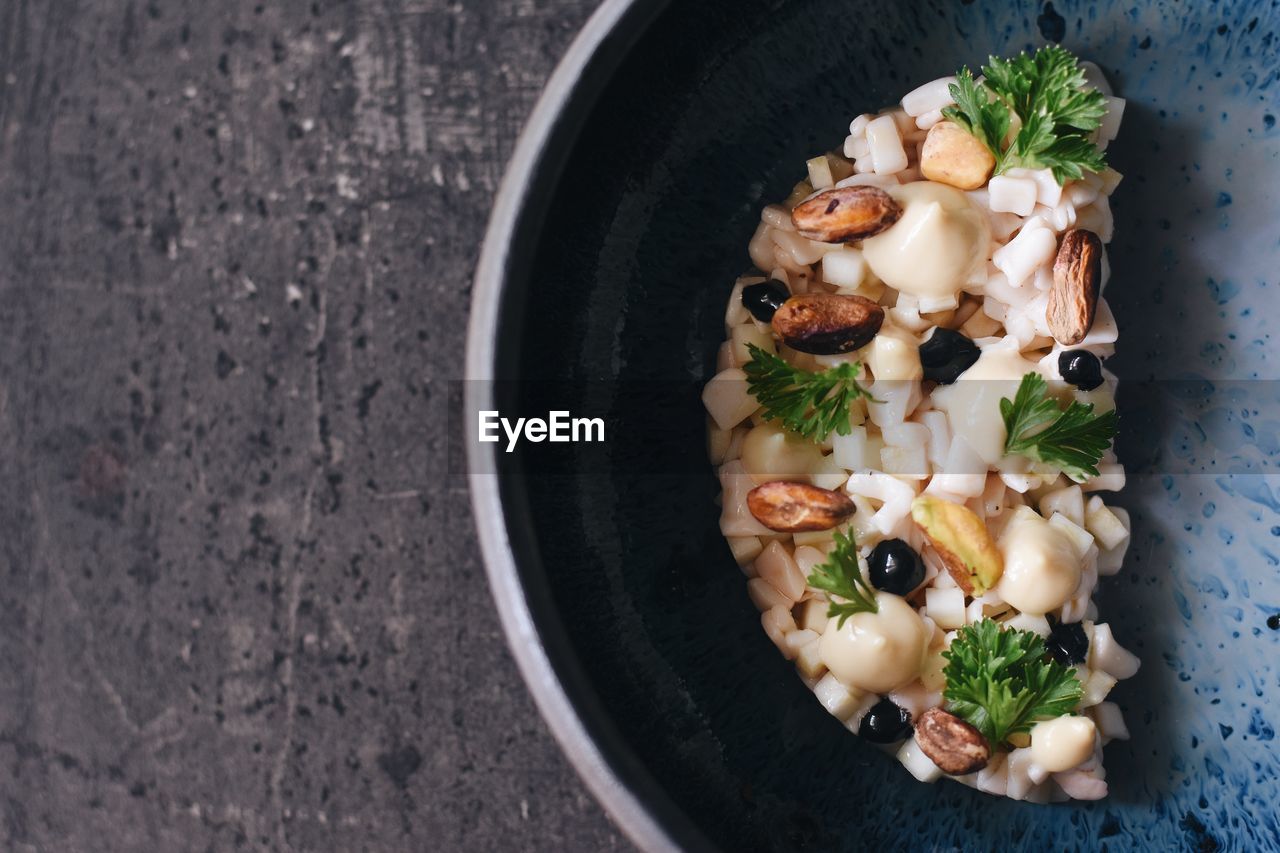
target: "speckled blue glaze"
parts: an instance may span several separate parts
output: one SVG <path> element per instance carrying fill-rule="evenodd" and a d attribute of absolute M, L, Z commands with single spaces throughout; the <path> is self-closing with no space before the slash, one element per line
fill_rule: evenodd
<path fill-rule="evenodd" d="M 524 582 L 572 617 L 555 626 L 595 715 L 612 727 L 596 740 L 619 748 L 700 834 L 725 848 L 927 850 L 1280 850 L 1279 633 L 1267 625 L 1280 610 L 1280 355 L 1270 328 L 1280 313 L 1280 11 L 1271 2 L 922 2 L 822 0 L 767 4 L 702 1 L 671 6 L 637 48 L 640 59 L 622 68 L 588 123 L 547 215 L 551 226 L 527 277 L 543 304 L 568 306 L 552 330 L 540 319 L 511 323 L 523 336 L 510 375 L 609 378 L 615 443 L 608 477 L 591 468 L 568 493 L 562 481 L 520 483 L 542 566 Z M 695 388 L 711 374 L 728 284 L 746 263 L 744 248 L 761 205 L 785 195 L 811 153 L 839 144 L 850 116 L 895 99 L 913 86 L 985 58 L 1043 44 L 1047 35 L 1100 64 L 1128 106 L 1111 162 L 1127 176 L 1114 197 L 1116 228 L 1107 295 L 1123 331 L 1110 367 L 1121 377 L 1119 454 L 1132 473 L 1118 501 L 1132 512 L 1135 533 L 1125 568 L 1099 587 L 1100 613 L 1144 666 L 1111 695 L 1125 710 L 1134 738 L 1106 748 L 1111 797 L 1104 802 L 1040 806 L 989 797 L 954 784 L 919 785 L 824 714 L 764 637 L 715 525 L 714 484 L 691 452 L 704 429 Z M 635 380 L 687 381 L 688 400 L 636 401 Z M 675 481 L 645 474 L 684 469 Z"/>

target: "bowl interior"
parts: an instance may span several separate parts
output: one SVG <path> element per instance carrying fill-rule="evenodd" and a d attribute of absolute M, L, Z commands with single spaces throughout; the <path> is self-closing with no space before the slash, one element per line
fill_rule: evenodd
<path fill-rule="evenodd" d="M 1034 842 L 1054 848 L 1239 843 L 1248 848 L 1275 842 L 1278 768 L 1274 752 L 1277 633 L 1264 624 L 1280 605 L 1280 499 L 1270 475 L 1280 443 L 1269 320 L 1279 313 L 1275 190 L 1279 172 L 1276 11 L 1251 3 L 1058 2 L 1044 8 L 993 3 L 810 2 L 749 4 L 703 0 L 663 10 L 623 58 L 568 148 L 555 190 L 534 200 L 508 280 L 496 363 L 504 408 L 528 415 L 559 408 L 608 419 L 606 444 L 524 445 L 502 463 L 501 482 L 520 573 L 549 653 L 610 761 L 682 840 L 728 848 L 978 848 Z M 1111 797 L 1102 803 L 1042 807 L 988 797 L 954 784 L 921 785 L 826 714 L 767 640 L 717 527 L 716 484 L 705 458 L 700 385 L 711 374 L 728 290 L 749 261 L 745 250 L 762 204 L 785 196 L 810 155 L 839 146 L 851 116 L 895 100 L 918 83 L 1045 41 L 1046 34 L 1101 65 L 1129 106 L 1110 160 L 1127 177 L 1114 198 L 1117 227 L 1108 297 L 1120 322 L 1121 454 L 1132 475 L 1118 501 L 1134 514 L 1134 539 L 1124 571 L 1100 586 L 1101 616 L 1144 661 L 1141 673 L 1115 690 L 1134 737 L 1106 748 Z"/>

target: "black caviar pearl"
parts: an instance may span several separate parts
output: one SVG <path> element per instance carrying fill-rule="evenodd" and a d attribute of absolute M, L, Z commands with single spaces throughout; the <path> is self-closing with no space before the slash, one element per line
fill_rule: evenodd
<path fill-rule="evenodd" d="M 1086 350 L 1069 350 L 1061 353 L 1059 357 L 1059 370 L 1064 380 L 1081 389 L 1087 391 L 1096 388 L 1102 384 L 1103 380 L 1100 361 L 1094 354 Z"/>
<path fill-rule="evenodd" d="M 774 314 L 790 296 L 788 289 L 783 283 L 772 279 L 767 281 L 745 286 L 741 292 L 741 301 L 754 318 L 768 324 L 772 319 Z"/>
<path fill-rule="evenodd" d="M 862 719 L 858 732 L 861 737 L 873 743 L 888 744 L 904 740 L 911 732 L 911 718 L 908 712 L 886 697 L 877 702 Z"/>
<path fill-rule="evenodd" d="M 951 384 L 966 370 L 978 360 L 981 352 L 971 339 L 956 331 L 937 327 L 930 338 L 919 346 L 919 354 L 925 379 L 934 381 L 940 384 Z"/>
<path fill-rule="evenodd" d="M 871 582 L 877 589 L 897 595 L 906 595 L 922 583 L 925 576 L 925 567 L 918 553 L 900 538 L 880 541 L 873 549 L 868 558 L 869 575 Z"/>
<path fill-rule="evenodd" d="M 1046 644 L 1050 656 L 1060 663 L 1070 665 L 1082 663 L 1086 660 L 1089 648 L 1089 641 L 1082 624 L 1078 622 L 1072 623 L 1059 623 L 1054 625 Z"/>

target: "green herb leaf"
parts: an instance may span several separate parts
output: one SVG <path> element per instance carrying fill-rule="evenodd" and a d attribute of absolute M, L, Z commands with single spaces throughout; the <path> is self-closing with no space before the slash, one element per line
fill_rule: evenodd
<path fill-rule="evenodd" d="M 815 567 L 807 579 L 807 585 L 827 593 L 829 603 L 828 616 L 838 620 L 837 627 L 841 627 L 847 618 L 859 612 L 878 612 L 878 604 L 875 598 L 875 589 L 863 578 L 859 564 L 856 538 L 843 531 L 837 531 L 834 537 L 835 545 L 827 560 Z M 834 601 L 833 596 L 846 600 Z"/>
<path fill-rule="evenodd" d="M 1074 401 L 1064 410 L 1047 393 L 1047 382 L 1037 373 L 1028 373 L 1023 378 L 1013 401 L 1003 397 L 999 405 L 1006 432 L 1005 454 L 1016 453 L 1059 468 L 1074 481 L 1081 482 L 1098 475 L 1097 463 L 1109 447 L 1117 432 L 1117 416 L 1114 409 L 1098 416 L 1092 415 L 1095 406 Z"/>
<path fill-rule="evenodd" d="M 944 671 L 946 682 L 944 694 L 948 710 L 975 726 L 993 746 L 1006 743 L 1011 735 L 1030 731 L 1035 722 L 1069 714 L 1079 701 L 1083 691 L 1075 670 L 1048 658 L 1043 638 L 1033 632 L 1015 629 L 1003 629 L 993 620 L 985 619 L 962 628 L 942 656 L 947 662 Z"/>
<path fill-rule="evenodd" d="M 991 151 L 996 160 L 996 175 L 1013 168 L 1050 169 L 1059 184 L 1082 177 L 1084 171 L 1100 171 L 1106 167 L 1105 155 L 1088 137 L 1100 124 L 1107 107 L 1105 96 L 1088 84 L 1075 56 L 1058 45 L 1049 45 L 1029 56 L 1024 52 L 1009 60 L 992 56 L 982 70 L 985 78 L 983 85 L 977 84 L 968 68 L 962 68 L 949 90 L 956 105 L 944 110 L 944 116 L 973 134 Z M 1011 113 L 1016 115 L 1021 125 L 1008 147 L 1003 144 L 1012 122 Z"/>
<path fill-rule="evenodd" d="M 818 372 L 811 372 L 794 367 L 778 356 L 767 352 L 752 344 L 747 345 L 752 359 L 742 367 L 748 379 L 748 389 L 764 408 L 764 420 L 779 420 L 784 427 L 813 441 L 823 441 L 834 431 L 841 435 L 849 434 L 852 428 L 849 410 L 852 403 L 859 398 L 874 400 L 869 391 L 861 387 L 857 380 L 861 364 L 847 363 Z"/>
<path fill-rule="evenodd" d="M 959 125 L 977 138 L 989 149 L 994 152 L 1001 151 L 1010 126 L 1010 112 L 1005 102 L 992 98 L 987 89 L 976 82 L 971 71 L 966 67 L 959 72 L 957 83 L 950 85 L 949 92 L 956 106 L 943 109 L 944 117 Z"/>

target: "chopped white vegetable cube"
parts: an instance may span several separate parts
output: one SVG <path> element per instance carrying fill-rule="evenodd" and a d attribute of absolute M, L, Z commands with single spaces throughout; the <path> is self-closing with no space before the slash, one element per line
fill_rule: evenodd
<path fill-rule="evenodd" d="M 765 612 L 776 606 L 785 607 L 790 607 L 792 602 L 788 599 L 769 582 L 759 577 L 755 577 L 748 581 L 747 587 L 750 599 L 760 612 Z"/>
<path fill-rule="evenodd" d="M 823 256 L 821 263 L 821 277 L 826 282 L 840 288 L 853 290 L 859 288 L 867 277 L 867 264 L 860 250 L 847 247 L 838 251 L 829 252 Z"/>
<path fill-rule="evenodd" d="M 782 544 L 775 540 L 769 543 L 755 561 L 756 569 L 760 577 L 775 587 L 789 602 L 793 603 L 801 598 L 805 592 L 806 580 L 793 557 Z"/>
<path fill-rule="evenodd" d="M 922 480 L 929 476 L 931 469 L 928 462 L 927 453 L 923 446 L 910 448 L 887 446 L 881 450 L 881 470 L 888 474 L 907 479 Z"/>
<path fill-rule="evenodd" d="M 1093 537 L 1089 532 L 1060 513 L 1054 513 L 1050 519 L 1050 525 L 1057 528 L 1069 537 L 1080 559 L 1084 559 L 1090 548 L 1094 543 Z"/>
<path fill-rule="evenodd" d="M 799 605 L 800 616 L 798 624 L 800 628 L 814 631 L 820 635 L 824 632 L 829 621 L 828 612 L 829 603 L 823 598 L 812 598 Z"/>
<path fill-rule="evenodd" d="M 1050 518 L 1054 513 L 1058 513 L 1078 526 L 1085 526 L 1085 509 L 1083 493 L 1078 484 L 1044 493 L 1039 502 L 1039 508 L 1042 515 Z"/>
<path fill-rule="evenodd" d="M 760 539 L 755 536 L 728 536 L 726 540 L 737 563 L 741 566 L 754 560 L 762 552 L 762 545 Z"/>
<path fill-rule="evenodd" d="M 843 722 L 847 720 L 856 710 L 860 701 L 866 695 L 861 691 L 848 688 L 839 681 L 830 672 L 822 677 L 814 688 L 814 692 L 819 701 L 830 714 Z"/>
<path fill-rule="evenodd" d="M 958 81 L 953 75 L 936 79 L 924 84 L 907 93 L 901 100 L 901 105 L 906 114 L 914 118 L 935 110 L 940 110 L 953 102 L 950 92 L 950 86 Z"/>
<path fill-rule="evenodd" d="M 1107 143 L 1117 138 L 1125 107 L 1125 99 L 1109 95 L 1106 99 L 1107 103 L 1106 112 L 1101 121 L 1098 131 L 1098 136 L 1101 146 L 1105 148 Z"/>
<path fill-rule="evenodd" d="M 761 614 L 762 627 L 770 638 L 788 660 L 794 659 L 786 642 L 786 635 L 797 630 L 796 626 L 789 609 L 781 606 L 776 606 Z"/>
<path fill-rule="evenodd" d="M 740 460 L 735 460 L 722 466 L 719 473 L 722 491 L 722 502 L 720 524 L 722 533 L 727 536 L 765 536 L 775 535 L 751 514 L 746 503 L 746 495 L 756 485 L 754 481 L 747 473 Z"/>
<path fill-rule="evenodd" d="M 826 190 L 834 185 L 834 180 L 828 159 L 825 155 L 809 159 L 806 164 L 808 169 L 809 181 L 815 191 Z"/>
<path fill-rule="evenodd" d="M 1093 670 L 1084 686 L 1084 692 L 1079 707 L 1084 708 L 1090 707 L 1103 701 L 1117 682 L 1115 677 L 1102 670 Z"/>
<path fill-rule="evenodd" d="M 1008 244 L 996 250 L 992 259 L 996 267 L 1003 272 L 1012 286 L 1021 286 L 1035 271 L 1041 265 L 1047 263 L 1055 256 L 1057 249 L 1057 242 L 1054 232 L 1037 217 L 1029 221 Z"/>
<path fill-rule="evenodd" d="M 816 636 L 798 650 L 795 662 L 800 675 L 811 685 L 827 673 L 826 665 L 822 662 L 819 652 L 820 642 Z M 810 634 L 814 632 L 800 631 L 788 638 L 806 634 Z"/>
<path fill-rule="evenodd" d="M 1020 613 L 1004 622 L 1005 627 L 1014 629 L 1030 631 L 1044 637 L 1048 637 L 1051 632 L 1051 628 L 1046 617 L 1032 614 Z"/>
<path fill-rule="evenodd" d="M 715 375 L 707 384 L 702 393 L 702 402 L 713 419 L 721 429 L 731 429 L 751 415 L 759 406 L 758 401 L 747 391 L 748 385 L 746 375 L 741 369 L 736 367 L 724 370 Z"/>
<path fill-rule="evenodd" d="M 1097 467 L 1100 475 L 1090 479 L 1082 485 L 1083 491 L 1119 491 L 1123 489 L 1126 479 L 1125 471 L 1122 465 L 1114 463 L 1100 463 Z"/>
<path fill-rule="evenodd" d="M 1031 214 L 1036 204 L 1038 189 L 1036 182 L 1029 178 L 998 175 L 990 179 L 988 186 L 990 208 L 994 212 L 1010 212 L 1025 217 Z"/>
<path fill-rule="evenodd" d="M 1092 714 L 1099 731 L 1103 738 L 1121 740 L 1130 740 L 1130 734 L 1119 706 L 1112 702 L 1101 702 L 1092 708 Z"/>
<path fill-rule="evenodd" d="M 1115 548 L 1128 538 L 1130 532 L 1113 511 L 1104 505 L 1100 499 L 1093 498 L 1090 502 L 1090 509 L 1085 518 L 1085 525 L 1098 541 L 1101 548 L 1108 550 Z M 1093 500 L 1098 500 L 1095 510 Z"/>
<path fill-rule="evenodd" d="M 762 330 L 753 324 L 736 326 L 731 333 L 732 354 L 736 365 L 742 365 L 751 360 L 751 354 L 747 345 L 752 345 L 771 354 L 776 354 L 776 345 L 771 334 L 767 331 Z"/>
<path fill-rule="evenodd" d="M 957 629 L 965 625 L 965 595 L 958 587 L 943 589 L 932 587 L 925 590 L 925 612 L 943 630 Z"/>
<path fill-rule="evenodd" d="M 1090 648 L 1090 664 L 1096 670 L 1101 670 L 1118 679 L 1127 679 L 1136 674 L 1140 665 L 1140 660 L 1116 641 L 1108 623 L 1095 624 Z"/>
<path fill-rule="evenodd" d="M 897 173 L 908 166 L 908 160 L 897 124 L 892 115 L 882 115 L 869 122 L 866 129 L 866 136 L 875 173 L 882 175 Z"/>
<path fill-rule="evenodd" d="M 922 782 L 934 782 L 941 778 L 944 774 L 920 748 L 914 737 L 904 743 L 897 753 L 897 758 L 913 777 Z"/>

